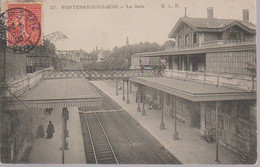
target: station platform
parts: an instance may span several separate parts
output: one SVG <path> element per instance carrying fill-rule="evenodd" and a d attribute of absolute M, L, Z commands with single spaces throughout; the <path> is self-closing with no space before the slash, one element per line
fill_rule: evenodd
<path fill-rule="evenodd" d="M 52 121 L 55 131 L 54 135 L 52 139 L 38 138 L 34 141 L 32 149 L 28 159 L 27 163 L 48 164 L 62 164 L 62 152 L 61 148 L 62 144 L 62 126 L 61 128 L 62 122 L 62 108 L 54 108 L 51 115 L 46 115 L 42 121 L 45 133 L 46 138 L 46 131 L 49 121 Z M 86 164 L 85 156 L 83 140 L 79 115 L 79 111 L 77 107 L 68 107 L 69 113 L 69 119 L 67 123 L 69 133 L 69 137 L 67 138 L 69 150 L 65 150 L 65 164 Z"/>
<path fill-rule="evenodd" d="M 160 126 L 161 112 L 153 109 L 149 110 L 147 105 L 146 108 L 146 115 L 143 116 L 142 113 L 137 112 L 137 103 L 135 103 L 135 95 L 129 94 L 130 104 L 126 104 L 126 101 L 122 101 L 122 90 L 119 90 L 119 94 L 117 97 L 116 94 L 115 85 L 113 81 L 92 81 L 92 83 L 108 95 L 116 102 L 144 127 L 148 131 L 169 151 L 179 160 L 184 164 L 219 164 L 215 162 L 216 156 L 216 143 L 208 143 L 205 141 L 200 139 L 199 133 L 199 129 L 186 127 L 182 124 L 178 123 L 179 140 L 173 140 L 174 124 L 174 120 L 168 112 L 164 112 L 164 121 L 166 129 L 160 131 Z M 219 147 L 219 156 L 220 164 L 242 164 L 241 159 L 239 155 L 220 146 Z"/>

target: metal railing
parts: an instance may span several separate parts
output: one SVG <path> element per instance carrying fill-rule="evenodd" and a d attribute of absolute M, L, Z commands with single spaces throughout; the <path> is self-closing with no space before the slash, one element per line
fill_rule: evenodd
<path fill-rule="evenodd" d="M 198 43 L 186 45 L 172 46 L 168 46 L 164 49 L 167 50 L 185 49 L 190 48 L 204 47 L 208 46 L 221 45 L 235 43 L 252 42 L 255 40 L 251 39 L 247 39 L 249 40 L 241 39 L 235 39 L 233 40 L 216 40 L 204 42 L 200 44 Z"/>
<path fill-rule="evenodd" d="M 149 77 L 156 76 L 158 75 L 157 70 L 150 70 L 146 69 L 144 70 L 138 69 L 134 69 L 136 70 L 64 70 L 60 71 L 56 70 L 45 70 L 43 73 L 43 79 L 54 79 L 73 78 L 85 78 L 91 80 L 114 79 L 116 78 L 121 79 L 126 79 L 130 77 Z"/>
<path fill-rule="evenodd" d="M 165 69 L 163 73 L 163 76 L 167 78 L 173 78 L 186 80 L 190 80 L 205 84 L 211 84 L 211 85 L 227 87 L 237 88 L 249 91 L 256 91 L 256 79 L 248 76 L 231 76 L 233 75 L 211 73 L 199 72 L 186 71 L 174 70 Z"/>
<path fill-rule="evenodd" d="M 41 70 L 34 73 L 28 74 L 27 75 L 27 76 L 18 80 L 13 81 L 11 82 L 7 82 L 7 87 L 10 92 L 6 92 L 6 97 L 12 97 L 11 93 L 16 95 L 17 96 L 21 95 L 22 94 L 28 90 L 34 87 L 39 84 L 39 83 L 42 79 L 42 75 L 44 70 Z M 49 70 L 53 68 L 51 67 L 50 67 Z"/>

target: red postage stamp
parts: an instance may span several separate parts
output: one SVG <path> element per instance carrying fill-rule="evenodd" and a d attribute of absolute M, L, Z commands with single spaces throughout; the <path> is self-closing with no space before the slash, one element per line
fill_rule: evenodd
<path fill-rule="evenodd" d="M 5 23 L 7 31 L 6 38 L 8 48 L 9 47 L 15 50 L 19 53 L 23 53 L 27 52 L 31 50 L 38 45 L 42 45 L 41 20 L 42 22 L 42 4 L 38 3 L 9 3 L 11 4 L 7 4 L 7 9 L 4 14 L 3 18 L 5 18 Z"/>

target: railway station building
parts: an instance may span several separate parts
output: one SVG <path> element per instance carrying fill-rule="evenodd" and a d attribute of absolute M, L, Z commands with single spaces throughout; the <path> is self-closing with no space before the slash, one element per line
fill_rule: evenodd
<path fill-rule="evenodd" d="M 167 112 L 187 127 L 199 129 L 201 139 L 207 139 L 211 136 L 211 141 L 215 142 L 217 137 L 219 143 L 226 148 L 243 155 L 245 151 L 254 163 L 257 157 L 256 114 L 256 26 L 249 22 L 249 10 L 245 9 L 241 12 L 242 20 L 224 19 L 218 19 L 213 17 L 213 8 L 208 8 L 207 13 L 207 18 L 194 18 L 185 16 L 180 18 L 169 34 L 169 38 L 175 38 L 176 45 L 163 51 L 154 52 L 138 53 L 131 56 L 131 68 L 138 69 L 141 65 L 161 59 L 161 63 L 165 63 L 165 68 L 162 72 L 162 77 L 135 77 L 129 78 L 134 91 L 139 90 L 152 101 L 153 107 L 159 109 L 158 112 Z M 163 125 L 163 119 L 160 124 Z M 159 123 L 161 118 L 158 118 Z"/>

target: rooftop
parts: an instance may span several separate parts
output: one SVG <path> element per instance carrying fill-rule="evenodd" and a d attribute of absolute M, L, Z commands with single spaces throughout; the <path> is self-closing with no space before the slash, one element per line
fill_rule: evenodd
<path fill-rule="evenodd" d="M 14 102 L 14 105 L 12 105 L 15 109 L 25 107 L 21 105 L 25 104 L 30 107 L 44 108 L 63 107 L 72 107 L 77 106 L 81 107 L 90 106 L 100 106 L 102 98 L 98 92 L 94 88 L 86 79 L 82 78 L 75 78 L 73 79 L 57 79 L 45 80 L 41 81 L 39 85 L 32 89 L 26 94 L 21 97 L 22 104 L 19 102 Z"/>
<path fill-rule="evenodd" d="M 254 92 L 249 92 L 237 89 L 220 87 L 215 86 L 211 85 L 206 85 L 199 83 L 194 82 L 175 79 L 164 78 L 152 77 L 133 77 L 129 79 L 134 82 L 148 86 L 168 93 L 173 95 L 187 99 L 193 101 L 208 101 L 229 100 L 239 100 L 252 99 L 256 99 L 256 93 Z"/>

